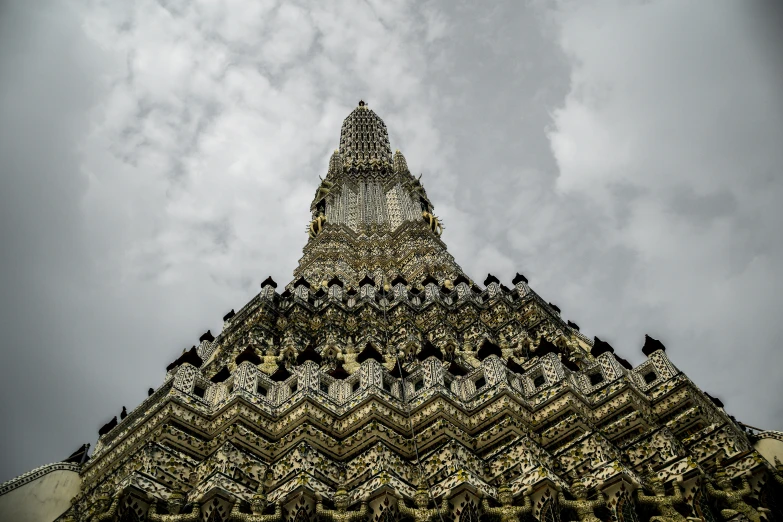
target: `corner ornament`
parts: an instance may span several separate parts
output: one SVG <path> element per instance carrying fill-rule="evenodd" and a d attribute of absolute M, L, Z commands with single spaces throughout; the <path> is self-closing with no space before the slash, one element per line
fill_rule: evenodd
<path fill-rule="evenodd" d="M 105 496 L 98 497 L 98 502 L 99 506 L 105 507 L 111 499 L 111 503 L 108 508 L 101 512 L 94 514 L 90 519 L 91 521 L 98 522 L 113 520 L 117 513 L 118 509 L 121 492 L 117 491 L 112 498 Z"/>
<path fill-rule="evenodd" d="M 426 223 L 427 222 L 430 229 L 436 236 L 441 237 L 443 230 L 443 228 L 437 217 L 436 217 L 428 211 L 424 210 L 426 211 L 422 211 L 422 216 Z"/>
<path fill-rule="evenodd" d="M 714 483 L 711 479 L 706 482 L 706 490 L 709 496 L 717 500 L 725 502 L 730 508 L 721 510 L 721 515 L 725 520 L 729 520 L 740 514 L 744 515 L 750 522 L 761 522 L 762 514 L 770 511 L 765 508 L 755 508 L 743 500 L 752 494 L 752 490 L 749 484 L 748 479 L 749 471 L 741 477 L 741 488 L 735 490 L 729 477 L 721 464 L 720 460 L 716 459 L 716 469 Z"/>
<path fill-rule="evenodd" d="M 369 511 L 368 503 L 366 499 L 362 500 L 360 509 L 356 511 L 348 511 L 349 501 L 348 491 L 343 487 L 341 487 L 335 492 L 334 499 L 335 510 L 323 508 L 323 497 L 319 494 L 316 498 L 316 514 L 320 520 L 329 520 L 335 522 L 352 522 L 365 519 Z"/>
<path fill-rule="evenodd" d="M 201 517 L 201 511 L 198 503 L 193 503 L 190 513 L 180 514 L 178 509 L 172 509 L 172 511 L 176 511 L 178 513 L 172 514 L 159 514 L 157 511 L 157 506 L 155 502 L 151 502 L 147 515 L 147 520 L 150 522 L 197 522 Z"/>
<path fill-rule="evenodd" d="M 235 502 L 229 517 L 229 521 L 242 522 L 280 522 L 282 519 L 282 508 L 280 503 L 275 503 L 275 510 L 273 514 L 263 514 L 265 507 L 265 501 L 263 504 L 263 508 L 256 500 L 255 496 L 251 502 L 252 514 L 241 513 L 239 509 L 240 504 L 239 501 Z"/>
<path fill-rule="evenodd" d="M 558 499 L 561 506 L 575 511 L 580 522 L 601 522 L 594 512 L 596 508 L 603 506 L 606 502 L 604 495 L 599 486 L 598 497 L 596 500 L 588 500 L 588 494 L 587 487 L 579 480 L 575 480 L 572 484 L 570 490 L 571 494 L 575 497 L 575 500 L 567 500 L 562 491 L 558 491 Z"/>
<path fill-rule="evenodd" d="M 533 491 L 533 487 L 528 487 L 524 493 L 524 506 L 513 506 L 513 496 L 510 488 L 506 483 L 498 488 L 498 496 L 501 506 L 496 508 L 490 507 L 486 498 L 482 498 L 482 508 L 485 514 L 498 517 L 501 522 L 519 522 L 523 516 L 532 511 L 532 504 L 530 496 Z"/>
<path fill-rule="evenodd" d="M 323 226 L 326 221 L 326 217 L 321 213 L 315 218 L 310 222 L 308 233 L 310 238 L 314 238 L 323 231 Z"/>
<path fill-rule="evenodd" d="M 650 518 L 650 522 L 685 522 L 688 520 L 701 520 L 700 518 L 686 517 L 679 513 L 674 506 L 678 504 L 685 504 L 686 501 L 682 493 L 682 479 L 680 476 L 673 484 L 674 495 L 666 495 L 664 483 L 650 467 L 649 486 L 653 493 L 651 496 L 644 495 L 641 488 L 636 490 L 638 502 L 642 505 L 646 505 L 651 506 L 658 510 L 659 515 Z"/>
<path fill-rule="evenodd" d="M 783 462 L 782 464 L 778 456 L 774 457 L 775 467 L 772 473 L 772 477 L 775 482 L 783 487 Z"/>
<path fill-rule="evenodd" d="M 398 500 L 398 511 L 402 516 L 411 518 L 416 522 L 429 522 L 437 517 L 446 516 L 450 513 L 449 503 L 444 494 L 439 508 L 431 509 L 426 509 L 429 502 L 428 490 L 424 486 L 422 482 L 417 489 L 414 498 L 415 508 L 409 508 L 401 497 Z"/>

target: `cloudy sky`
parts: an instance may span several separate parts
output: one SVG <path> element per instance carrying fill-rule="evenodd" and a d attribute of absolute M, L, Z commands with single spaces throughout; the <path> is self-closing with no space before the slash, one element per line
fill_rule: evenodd
<path fill-rule="evenodd" d="M 163 379 L 165 366 L 205 330 L 220 331 L 222 314 L 247 302 L 267 275 L 288 283 L 306 240 L 309 201 L 338 141 L 341 121 L 362 98 L 388 123 L 393 148 L 402 149 L 413 172 L 419 173 L 446 227 L 444 240 L 467 273 L 479 281 L 490 271 L 507 284 L 518 270 L 587 335 L 599 335 L 637 365 L 645 332 L 663 340 L 676 364 L 744 423 L 783 430 L 783 350 L 778 344 L 783 337 L 783 208 L 783 46 L 776 32 L 783 22 L 780 11 L 755 2 L 708 1 L 506 2 L 398 1 L 284 2 L 237 0 L 46 2 L 0 2 L 0 324 L 3 377 L 0 381 L 0 481 L 66 456 L 84 442 L 95 443 L 98 427 L 126 406 L 133 408 Z"/>

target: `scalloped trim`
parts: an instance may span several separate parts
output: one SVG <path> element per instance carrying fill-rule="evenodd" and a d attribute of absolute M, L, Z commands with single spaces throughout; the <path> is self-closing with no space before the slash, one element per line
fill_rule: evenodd
<path fill-rule="evenodd" d="M 65 470 L 77 472 L 77 474 L 81 467 L 77 464 L 65 462 L 58 462 L 41 466 L 19 476 L 4 483 L 0 484 L 0 496 L 5 494 L 31 482 L 52 472 L 60 470 Z"/>

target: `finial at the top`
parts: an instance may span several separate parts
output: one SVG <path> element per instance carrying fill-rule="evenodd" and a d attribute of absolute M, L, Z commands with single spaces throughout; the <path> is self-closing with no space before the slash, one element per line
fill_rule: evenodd
<path fill-rule="evenodd" d="M 362 100 L 360 100 L 358 104 L 359 107 L 363 107 L 367 104 Z"/>

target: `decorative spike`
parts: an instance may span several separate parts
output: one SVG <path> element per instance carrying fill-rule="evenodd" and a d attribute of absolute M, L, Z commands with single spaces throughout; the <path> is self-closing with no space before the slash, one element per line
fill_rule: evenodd
<path fill-rule="evenodd" d="M 407 163 L 406 159 L 402 153 L 398 150 L 394 153 L 393 162 L 393 169 L 396 174 L 410 174 Z"/>
<path fill-rule="evenodd" d="M 340 154 L 339 150 L 335 150 L 332 155 L 330 159 L 328 171 L 328 176 L 335 176 L 341 174 L 343 171 L 343 160 Z"/>
<path fill-rule="evenodd" d="M 644 355 L 649 357 L 651 354 L 658 350 L 666 351 L 666 348 L 662 342 L 649 336 L 650 335 L 645 335 L 645 342 L 642 351 Z"/>

